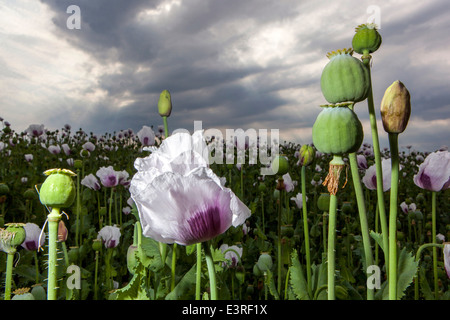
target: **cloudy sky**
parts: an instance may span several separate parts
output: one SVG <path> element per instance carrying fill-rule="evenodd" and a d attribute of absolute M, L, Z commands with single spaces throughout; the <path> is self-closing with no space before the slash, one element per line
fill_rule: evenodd
<path fill-rule="evenodd" d="M 447 0 L 414 1 L 410 0 L 357 1 L 305 0 L 29 0 L 0 0 L 0 116 L 9 122 L 15 131 L 21 132 L 31 124 L 43 124 L 50 130 L 61 128 L 67 123 L 73 128 L 101 134 L 130 128 L 137 132 L 144 125 L 161 126 L 162 120 L 157 111 L 157 103 L 161 90 L 170 90 L 173 100 L 173 112 L 169 119 L 169 130 L 183 128 L 193 131 L 195 121 L 202 121 L 202 128 L 235 129 L 280 129 L 280 139 L 302 144 L 312 142 L 311 128 L 325 100 L 320 89 L 320 74 L 328 61 L 327 52 L 351 46 L 355 26 L 373 21 L 379 24 L 383 42 L 379 50 L 373 54 L 372 76 L 375 106 L 380 120 L 379 107 L 385 89 L 395 80 L 401 80 L 411 93 L 412 113 L 407 129 L 398 139 L 401 146 L 411 145 L 417 150 L 432 151 L 450 143 L 450 6 Z M 366 102 L 361 102 L 354 107 L 365 129 L 365 141 L 371 143 L 371 137 Z M 73 4 L 79 7 L 80 29 L 68 28 L 76 25 L 77 11 L 66 10 Z M 382 147 L 387 147 L 387 137 L 379 120 L 379 132 Z"/>

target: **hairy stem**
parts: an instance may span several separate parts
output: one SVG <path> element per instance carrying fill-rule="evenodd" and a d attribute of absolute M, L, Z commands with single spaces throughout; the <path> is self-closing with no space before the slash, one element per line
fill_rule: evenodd
<path fill-rule="evenodd" d="M 48 216 L 49 239 L 48 252 L 48 272 L 47 295 L 47 300 L 57 300 L 57 253 L 58 231 L 58 227 L 60 219 L 60 208 L 52 208 L 52 210 Z"/>

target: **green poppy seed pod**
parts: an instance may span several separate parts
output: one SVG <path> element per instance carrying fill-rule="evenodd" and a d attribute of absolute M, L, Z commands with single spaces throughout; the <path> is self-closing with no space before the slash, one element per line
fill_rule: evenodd
<path fill-rule="evenodd" d="M 37 194 L 35 190 L 30 188 L 26 190 L 23 194 L 24 198 L 28 200 L 32 200 L 35 199 Z"/>
<path fill-rule="evenodd" d="M 35 300 L 35 298 L 32 293 L 29 292 L 29 288 L 20 288 L 12 292 L 15 294 L 11 300 Z"/>
<path fill-rule="evenodd" d="M 381 114 L 384 130 L 388 133 L 401 133 L 405 130 L 409 120 L 411 111 L 410 96 L 409 92 L 402 82 L 395 80 L 392 85 L 387 88 L 381 102 Z"/>
<path fill-rule="evenodd" d="M 7 184 L 3 183 L 0 183 L 0 195 L 4 195 L 8 194 L 10 190 Z"/>
<path fill-rule="evenodd" d="M 39 285 L 34 285 L 31 290 L 31 294 L 33 295 L 35 300 L 46 300 L 47 296 L 47 294 L 45 290 L 42 285 L 38 284 Z"/>
<path fill-rule="evenodd" d="M 263 252 L 258 259 L 257 264 L 258 268 L 262 271 L 264 272 L 265 271 L 271 270 L 273 266 L 273 262 L 272 258 L 268 253 L 264 252 Z"/>
<path fill-rule="evenodd" d="M 262 273 L 257 264 L 255 264 L 253 268 L 253 274 L 257 277 L 263 276 L 262 275 Z"/>
<path fill-rule="evenodd" d="M 102 249 L 103 243 L 102 245 L 102 240 L 100 239 L 94 239 L 93 242 L 92 247 L 94 251 L 99 251 Z"/>
<path fill-rule="evenodd" d="M 288 160 L 285 156 L 279 155 L 281 156 L 276 156 L 272 162 L 272 170 L 274 174 L 277 174 L 281 176 L 289 172 L 289 164 Z"/>
<path fill-rule="evenodd" d="M 78 159 L 74 161 L 74 167 L 77 169 L 81 169 L 83 166 L 83 160 Z M 88 152 L 86 156 L 90 155 L 89 154 L 89 152 Z M 86 157 L 83 154 L 81 155 L 84 157 Z M 88 150 L 84 150 L 82 151 L 86 151 Z"/>
<path fill-rule="evenodd" d="M 261 192 L 265 192 L 267 189 L 266 185 L 262 182 L 261 182 L 258 187 L 258 190 Z"/>
<path fill-rule="evenodd" d="M 281 190 L 275 189 L 273 193 L 273 199 L 275 200 L 279 200 L 280 196 L 280 191 Z"/>
<path fill-rule="evenodd" d="M 320 81 L 322 93 L 327 101 L 332 104 L 347 102 L 357 103 L 366 99 L 370 89 L 370 82 L 369 71 L 362 61 L 352 56 L 354 50 L 350 49 L 340 49 L 327 54 L 327 56 L 330 60 L 323 69 Z"/>
<path fill-rule="evenodd" d="M 328 154 L 338 155 L 355 152 L 359 149 L 362 143 L 364 135 L 362 125 L 356 114 L 348 106 L 342 105 L 325 105 L 319 114 L 312 128 L 312 135 L 314 146 L 321 152 Z"/>
<path fill-rule="evenodd" d="M 10 246 L 15 247 L 20 246 L 24 241 L 26 237 L 26 232 L 24 228 L 25 224 L 21 223 L 6 223 L 8 224 L 4 224 L 7 226 L 6 231 L 12 233 L 12 237 L 10 241 Z"/>
<path fill-rule="evenodd" d="M 51 169 L 44 172 L 48 176 L 42 185 L 40 191 L 40 200 L 42 204 L 52 207 L 57 208 L 69 207 L 73 202 L 75 198 L 76 194 L 76 187 L 71 177 L 76 175 L 71 171 L 66 169 Z"/>
<path fill-rule="evenodd" d="M 170 116 L 172 108 L 171 96 L 169 91 L 167 90 L 163 90 L 160 95 L 160 97 L 158 103 L 158 109 L 160 116 L 164 116 L 166 117 Z"/>
<path fill-rule="evenodd" d="M 330 194 L 326 193 L 321 193 L 317 201 L 317 205 L 319 209 L 319 210 L 328 212 L 329 210 L 330 198 Z"/>
<path fill-rule="evenodd" d="M 311 164 L 314 161 L 315 157 L 315 151 L 313 147 L 309 145 L 302 145 L 301 149 L 300 147 L 299 155 L 300 165 L 303 166 L 307 166 Z"/>
<path fill-rule="evenodd" d="M 381 36 L 377 30 L 377 26 L 372 23 L 367 24 L 363 24 L 358 26 L 355 31 L 355 34 L 352 40 L 352 46 L 354 51 L 360 54 L 364 54 L 365 52 L 370 53 L 374 52 L 381 46 L 382 40 Z"/>

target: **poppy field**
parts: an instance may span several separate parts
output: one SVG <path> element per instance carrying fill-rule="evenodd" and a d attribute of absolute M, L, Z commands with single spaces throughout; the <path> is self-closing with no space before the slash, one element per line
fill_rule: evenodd
<path fill-rule="evenodd" d="M 445 146 L 431 153 L 398 146 L 413 109 L 407 88 L 398 80 L 388 86 L 380 106 L 374 106 L 370 71 L 371 57 L 381 45 L 381 36 L 373 24 L 357 26 L 351 48 L 332 51 L 321 76 L 321 89 L 328 104 L 319 106 L 310 144 L 301 145 L 287 141 L 263 142 L 244 135 L 228 139 L 205 135 L 201 130 L 192 133 L 170 131 L 170 114 L 178 112 L 168 89 L 162 92 L 159 101 L 152 102 L 162 116 L 136 132 L 131 129 L 99 135 L 66 126 L 53 132 L 40 124 L 32 124 L 23 132 L 16 132 L 7 119 L 1 119 L 0 148 L 0 287 L 1 300 L 392 300 L 450 300 L 450 154 Z M 356 111 L 369 108 L 371 132 L 364 132 Z M 379 148 L 378 129 L 389 134 L 389 148 Z M 251 161 L 252 154 L 271 154 L 270 164 Z M 363 143 L 363 136 L 372 138 L 372 143 Z M 376 119 L 381 117 L 383 127 L 378 128 Z"/>

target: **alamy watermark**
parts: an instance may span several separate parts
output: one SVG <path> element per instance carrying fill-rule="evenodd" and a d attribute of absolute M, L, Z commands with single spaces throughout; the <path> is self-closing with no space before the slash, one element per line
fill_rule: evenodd
<path fill-rule="evenodd" d="M 367 19 L 367 23 L 372 23 L 376 25 L 377 27 L 377 29 L 381 29 L 381 10 L 379 6 L 377 5 L 371 5 L 367 7 L 366 12 L 366 13 L 370 15 Z"/>
<path fill-rule="evenodd" d="M 243 129 L 225 129 L 225 138 L 222 130 L 216 128 L 202 129 L 202 121 L 194 121 L 194 132 L 199 131 L 203 131 L 203 136 L 205 140 L 211 140 L 208 145 L 208 148 L 204 150 L 195 150 L 196 146 L 191 146 L 195 151 L 202 155 L 203 159 L 208 159 L 208 164 L 237 164 L 241 165 L 246 164 L 246 155 L 248 151 L 248 164 L 253 165 L 258 163 L 262 165 L 260 172 L 261 175 L 273 175 L 277 173 L 271 168 L 272 160 L 279 155 L 279 129 L 257 129 L 250 128 L 244 131 Z M 179 133 L 189 133 L 189 130 L 180 128 L 173 131 L 172 135 Z M 237 158 L 235 162 L 235 150 Z"/>
<path fill-rule="evenodd" d="M 75 5 L 71 5 L 67 7 L 66 12 L 66 13 L 71 14 L 67 19 L 66 22 L 66 27 L 69 29 L 81 29 L 81 11 L 79 6 Z"/>

